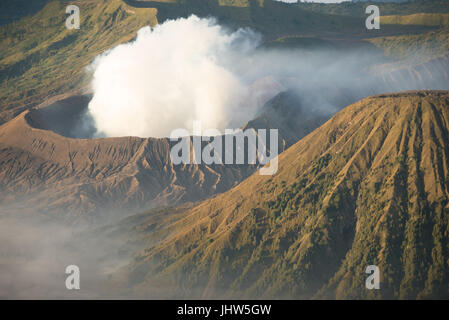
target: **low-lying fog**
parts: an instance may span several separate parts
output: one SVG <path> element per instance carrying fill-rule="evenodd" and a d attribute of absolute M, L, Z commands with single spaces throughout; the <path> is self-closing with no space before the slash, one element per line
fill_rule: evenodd
<path fill-rule="evenodd" d="M 0 216 L 0 299 L 75 299 L 124 298 L 123 291 L 108 289 L 107 284 L 111 277 L 132 258 L 134 251 L 128 243 L 130 239 L 126 239 L 120 235 L 111 236 L 101 228 L 92 228 L 67 226 L 60 221 L 54 221 L 50 218 L 34 217 L 22 218 Z M 66 279 L 71 275 L 65 273 L 68 265 L 76 265 L 80 271 L 80 290 L 67 290 L 66 285 Z"/>

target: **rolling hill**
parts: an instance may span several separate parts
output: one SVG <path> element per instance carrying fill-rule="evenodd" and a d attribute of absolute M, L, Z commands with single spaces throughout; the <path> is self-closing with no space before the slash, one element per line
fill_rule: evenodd
<path fill-rule="evenodd" d="M 0 127 L 0 169 L 2 214 L 11 213 L 40 213 L 71 224 L 95 223 L 100 220 L 104 222 L 123 214 L 124 210 L 129 213 L 141 211 L 145 208 L 201 199 L 230 188 L 254 171 L 248 166 L 239 165 L 231 166 L 184 165 L 174 166 L 169 156 L 171 145 L 169 139 L 143 138 L 131 137 L 96 139 L 75 139 L 62 136 L 54 132 L 39 127 L 45 127 L 41 113 L 36 110 L 24 112 L 12 120 Z M 59 102 L 60 106 L 67 109 L 67 104 Z M 72 101 L 83 98 L 71 97 Z"/>
<path fill-rule="evenodd" d="M 380 24 L 391 24 L 412 25 L 416 25 L 439 26 L 445 26 L 449 25 L 449 14 L 445 13 L 415 13 L 417 14 L 405 15 L 407 16 L 402 15 L 380 16 Z"/>
<path fill-rule="evenodd" d="M 145 232 L 151 213 L 126 220 L 129 230 L 137 230 L 145 246 L 130 265 L 114 276 L 114 286 L 125 284 L 137 296 L 191 298 L 369 298 L 445 298 L 449 296 L 448 280 L 449 186 L 448 174 L 449 158 L 449 91 L 419 91 L 387 94 L 369 97 L 346 108 L 279 156 L 279 171 L 273 177 L 253 175 L 231 190 L 199 204 L 177 209 L 167 209 L 163 219 L 177 217 L 168 224 L 151 221 L 151 228 L 158 232 Z M 381 273 L 381 290 L 365 289 L 365 267 L 373 264 L 379 266 Z"/>

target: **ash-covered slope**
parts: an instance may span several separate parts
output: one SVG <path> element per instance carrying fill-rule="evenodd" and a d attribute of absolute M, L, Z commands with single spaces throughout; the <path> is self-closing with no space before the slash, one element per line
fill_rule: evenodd
<path fill-rule="evenodd" d="M 152 244 L 135 257 L 133 264 L 116 277 L 133 288 L 136 295 L 177 297 L 288 298 L 444 298 L 449 296 L 448 278 L 449 216 L 449 91 L 420 91 L 380 95 L 367 98 L 344 109 L 330 120 L 280 155 L 278 173 L 272 177 L 255 174 L 228 192 L 189 208 L 176 211 L 177 222 L 166 225 L 156 242 L 151 232 L 146 232 Z M 381 290 L 367 290 L 365 286 L 367 265 L 376 265 L 380 268 Z"/>
<path fill-rule="evenodd" d="M 38 110 L 27 111 L 0 127 L 0 201 L 4 212 L 40 212 L 47 215 L 54 215 L 74 223 L 97 221 L 102 218 L 111 219 L 115 213 L 132 212 L 151 207 L 201 199 L 230 188 L 253 172 L 248 166 L 188 165 L 173 165 L 170 159 L 170 141 L 166 139 L 128 137 L 99 139 L 75 139 L 64 137 L 53 132 L 33 127 L 29 123 L 39 124 Z"/>
<path fill-rule="evenodd" d="M 167 139 L 127 137 L 99 139 L 90 139 L 96 131 L 93 122 L 89 122 L 87 111 L 89 96 L 64 96 L 39 108 L 27 111 L 0 127 L 0 201 L 3 212 L 28 213 L 37 211 L 45 215 L 54 215 L 71 223 L 106 221 L 111 218 L 133 213 L 154 207 L 179 204 L 184 202 L 201 200 L 234 187 L 257 169 L 257 165 L 173 165 L 170 158 L 171 142 Z M 326 120 L 325 115 L 307 114 L 305 107 L 300 105 L 299 98 L 291 98 L 292 93 L 282 93 L 266 104 L 263 119 L 268 120 L 257 126 L 261 119 L 249 123 L 245 128 L 280 128 L 280 153 Z M 296 126 L 288 126 L 293 119 Z"/>

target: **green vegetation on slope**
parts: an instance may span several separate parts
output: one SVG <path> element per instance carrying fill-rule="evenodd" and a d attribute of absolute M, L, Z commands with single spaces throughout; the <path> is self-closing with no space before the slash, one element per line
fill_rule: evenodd
<path fill-rule="evenodd" d="M 418 13 L 410 15 L 403 16 L 399 15 L 381 16 L 380 21 L 381 24 L 391 24 L 412 25 L 435 26 L 449 26 L 449 14 L 439 14 L 433 13 L 434 14 L 425 13 Z"/>
<path fill-rule="evenodd" d="M 447 28 L 416 35 L 404 35 L 383 37 L 368 39 L 368 41 L 384 51 L 385 55 L 404 62 L 415 63 L 421 63 L 429 61 L 436 58 L 443 57 L 449 54 L 449 29 Z"/>
<path fill-rule="evenodd" d="M 131 8 L 119 0 L 105 1 L 77 1 L 81 14 L 81 28 L 77 30 L 68 30 L 65 25 L 65 21 L 68 16 L 65 12 L 68 2 L 56 0 L 50 2 L 39 12 L 33 16 L 27 17 L 0 28 L 0 94 L 2 98 L 0 104 L 0 123 L 11 118 L 16 113 L 31 105 L 40 103 L 46 98 L 88 86 L 83 80 L 86 76 L 85 67 L 89 65 L 95 57 L 107 49 L 119 43 L 131 40 L 135 35 L 137 30 L 144 26 L 157 24 L 156 9 L 143 9 Z"/>
<path fill-rule="evenodd" d="M 155 288 L 166 288 L 166 297 L 239 298 L 305 298 L 318 297 L 343 298 L 449 298 L 449 251 L 449 178 L 449 92 L 422 91 L 377 96 L 365 99 L 343 110 L 321 127 L 280 155 L 278 173 L 271 177 L 255 174 L 230 191 L 185 210 L 178 220 L 166 226 L 168 236 L 163 236 L 140 253 L 130 267 L 117 276 L 133 288 L 136 294 L 145 294 Z M 381 290 L 365 289 L 366 267 L 373 264 L 379 266 L 381 273 Z"/>

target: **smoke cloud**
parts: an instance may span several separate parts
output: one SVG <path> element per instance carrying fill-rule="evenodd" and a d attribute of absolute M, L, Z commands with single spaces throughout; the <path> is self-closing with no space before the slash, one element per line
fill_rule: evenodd
<path fill-rule="evenodd" d="M 248 29 L 240 29 L 234 32 L 217 24 L 213 18 L 190 17 L 167 21 L 153 29 L 145 27 L 139 31 L 135 40 L 129 43 L 120 45 L 100 56 L 93 62 L 93 98 L 89 105 L 89 114 L 94 119 L 97 129 L 97 136 L 118 136 L 167 137 L 174 128 L 185 128 L 192 130 L 192 121 L 200 121 L 203 128 L 236 128 L 251 120 L 264 103 L 281 91 L 291 88 L 304 92 L 304 97 L 313 102 L 310 108 L 323 106 L 334 112 L 336 107 L 322 102 L 323 87 L 342 88 L 342 86 L 350 87 L 359 81 L 358 76 L 367 63 L 373 61 L 372 55 L 361 55 L 356 52 L 343 53 L 321 48 L 315 50 L 269 47 L 262 46 L 260 35 Z"/>
<path fill-rule="evenodd" d="M 89 105 L 89 110 L 95 121 L 99 131 L 107 136 L 118 136 L 131 135 L 145 137 L 151 136 L 156 137 L 168 136 L 173 128 L 191 128 L 193 120 L 200 120 L 205 127 L 222 129 L 234 119 L 252 115 L 255 111 L 252 105 L 243 105 L 249 94 L 248 87 L 232 69 L 233 62 L 250 54 L 259 44 L 260 36 L 248 30 L 241 30 L 230 32 L 215 23 L 214 19 L 201 19 L 195 16 L 185 19 L 171 20 L 153 28 L 143 27 L 138 33 L 135 41 L 118 46 L 101 56 L 93 63 L 94 71 L 93 84 L 94 96 Z"/>
<path fill-rule="evenodd" d="M 191 17 L 167 21 L 153 29 L 145 27 L 139 31 L 134 41 L 117 46 L 97 58 L 91 66 L 93 73 L 93 97 L 88 106 L 88 117 L 93 120 L 97 131 L 96 136 L 168 137 L 175 128 L 185 128 L 191 131 L 193 122 L 200 121 L 203 129 L 214 128 L 221 130 L 240 127 L 256 116 L 265 102 L 280 92 L 289 89 L 296 92 L 310 112 L 317 110 L 329 116 L 349 104 L 369 95 L 390 91 L 435 88 L 435 83 L 424 79 L 423 83 L 417 83 L 407 78 L 391 82 L 373 72 L 378 66 L 388 62 L 381 52 L 368 43 L 357 46 L 339 47 L 331 41 L 303 37 L 293 38 L 264 44 L 260 35 L 248 29 L 231 30 L 218 24 L 214 18 Z"/>

